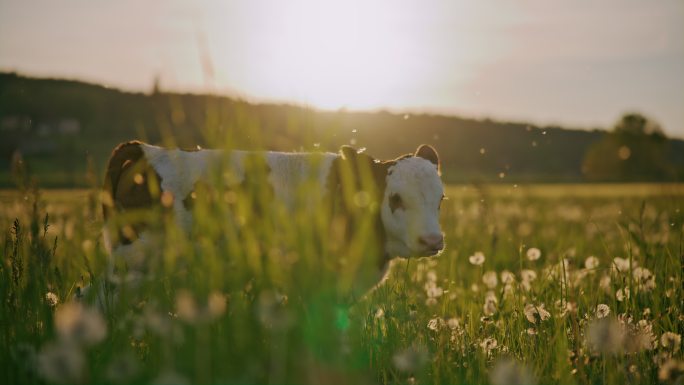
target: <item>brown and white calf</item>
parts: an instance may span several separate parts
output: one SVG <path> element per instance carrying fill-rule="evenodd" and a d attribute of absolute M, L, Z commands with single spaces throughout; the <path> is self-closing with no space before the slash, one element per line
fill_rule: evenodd
<path fill-rule="evenodd" d="M 114 257 L 123 258 L 127 264 L 134 266 L 141 263 L 154 246 L 152 240 L 155 235 L 138 222 L 127 224 L 112 220 L 121 214 L 156 206 L 165 206 L 172 211 L 176 222 L 183 231 L 190 232 L 193 221 L 192 203 L 198 183 L 210 180 L 212 169 L 227 162 L 232 175 L 228 183 L 237 185 L 245 183 L 251 176 L 245 163 L 254 156 L 261 159 L 268 177 L 258 180 L 269 185 L 263 187 L 271 190 L 274 199 L 293 209 L 300 183 L 313 179 L 322 196 L 332 197 L 341 194 L 346 180 L 360 180 L 360 173 L 371 171 L 374 199 L 380 205 L 376 213 L 377 232 L 383 251 L 378 262 L 381 266 L 394 257 L 433 256 L 443 249 L 444 244 L 439 222 L 439 211 L 443 193 L 438 155 L 430 145 L 420 145 L 415 153 L 387 161 L 378 160 L 344 145 L 338 153 L 299 153 L 204 150 L 191 151 L 164 148 L 135 141 L 120 144 L 114 149 L 107 168 L 104 186 L 103 212 L 106 224 L 104 234 L 106 246 Z"/>

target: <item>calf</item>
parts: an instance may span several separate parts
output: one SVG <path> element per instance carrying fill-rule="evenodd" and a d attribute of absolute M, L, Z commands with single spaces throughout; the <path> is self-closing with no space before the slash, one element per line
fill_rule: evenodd
<path fill-rule="evenodd" d="M 259 188 L 269 189 L 274 200 L 295 211 L 299 184 L 312 179 L 322 195 L 344 209 L 353 204 L 342 198 L 350 185 L 368 202 L 375 202 L 376 236 L 382 249 L 378 261 L 378 265 L 386 265 L 390 258 L 435 255 L 443 249 L 444 244 L 439 222 L 439 209 L 443 194 L 438 155 L 430 145 L 422 145 L 414 152 L 389 161 L 377 160 L 348 146 L 343 146 L 339 153 L 297 153 L 208 150 L 190 151 L 164 148 L 135 141 L 120 144 L 114 149 L 106 171 L 103 192 L 103 210 L 105 221 L 105 245 L 114 257 L 120 257 L 130 267 L 142 266 L 147 255 L 156 248 L 154 238 L 158 235 L 145 224 L 144 216 L 124 222 L 114 219 L 153 207 L 162 207 L 172 212 L 176 222 L 183 231 L 189 232 L 193 222 L 193 202 L 197 194 L 197 186 L 212 180 L 211 170 L 227 163 L 230 177 L 225 179 L 228 188 L 244 185 L 252 179 L 248 165 L 259 159 L 265 176 L 257 181 Z M 361 183 L 365 176 L 368 183 Z"/>

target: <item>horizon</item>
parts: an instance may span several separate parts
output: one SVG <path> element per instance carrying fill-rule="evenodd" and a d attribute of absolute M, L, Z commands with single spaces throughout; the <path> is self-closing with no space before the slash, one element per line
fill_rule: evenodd
<path fill-rule="evenodd" d="M 508 120 L 493 116 L 475 116 L 445 112 L 426 110 L 414 111 L 379 107 L 375 109 L 327 108 L 308 105 L 289 100 L 280 101 L 276 100 L 253 100 L 241 96 L 218 92 L 177 90 L 160 88 L 161 94 L 180 95 L 213 96 L 219 98 L 224 98 L 253 105 L 271 105 L 306 109 L 315 112 L 332 113 L 371 114 L 386 113 L 398 116 L 404 115 L 405 119 L 414 116 L 422 116 L 439 117 L 478 121 L 489 121 L 499 124 L 527 125 L 540 129 L 559 129 L 569 131 L 584 131 L 588 132 L 599 131 L 608 132 L 612 130 L 614 124 L 609 126 L 576 126 L 560 123 L 550 123 L 542 124 L 529 120 Z M 80 83 L 84 85 L 99 87 L 109 90 L 126 94 L 141 94 L 148 96 L 152 95 L 154 86 L 146 90 L 128 89 L 112 85 L 100 83 L 86 79 L 35 75 L 14 71 L 7 71 L 0 68 L 0 75 L 11 75 L 39 81 L 60 81 Z M 665 132 L 666 136 L 671 139 L 684 141 L 684 135 L 678 136 Z M 633 111 L 625 111 L 628 113 Z"/>
<path fill-rule="evenodd" d="M 422 7 L 416 2 L 402 2 L 390 7 L 385 3 L 334 2 L 325 6 L 300 0 L 284 4 L 260 1 L 247 4 L 204 2 L 187 4 L 178 1 L 137 5 L 133 0 L 103 4 L 75 1 L 79 8 L 67 9 L 43 0 L 28 4 L 11 0 L 0 5 L 0 70 L 31 76 L 57 78 L 93 83 L 133 92 L 149 92 L 157 78 L 163 91 L 214 94 L 259 103 L 287 104 L 327 111 L 378 112 L 443 115 L 579 129 L 610 129 L 624 112 L 639 112 L 659 123 L 669 137 L 684 138 L 684 36 L 679 30 L 684 17 L 684 4 L 673 0 L 652 4 L 613 1 L 582 6 L 567 1 L 549 6 L 535 1 L 515 7 L 502 3 L 473 5 L 462 2 L 440 2 L 434 7 Z M 123 31 L 119 20 L 127 20 Z"/>

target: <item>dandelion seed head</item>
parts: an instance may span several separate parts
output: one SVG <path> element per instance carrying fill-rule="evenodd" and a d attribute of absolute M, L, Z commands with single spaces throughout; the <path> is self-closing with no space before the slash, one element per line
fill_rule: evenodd
<path fill-rule="evenodd" d="M 600 318 L 604 318 L 607 317 L 610 313 L 610 309 L 608 305 L 604 304 L 598 304 L 596 308 L 595 313 L 596 317 L 600 319 Z"/>
<path fill-rule="evenodd" d="M 500 359 L 495 364 L 489 375 L 491 383 L 494 385 L 534 385 L 536 382 L 528 368 L 513 359 Z"/>
<path fill-rule="evenodd" d="M 45 295 L 45 299 L 48 305 L 52 307 L 54 307 L 59 304 L 59 299 L 57 295 L 55 293 L 51 292 L 47 292 Z"/>
<path fill-rule="evenodd" d="M 474 265 L 479 266 L 483 264 L 485 260 L 485 256 L 484 255 L 481 251 L 478 251 L 469 257 L 469 262 Z"/>
<path fill-rule="evenodd" d="M 498 345 L 498 341 L 494 338 L 490 337 L 487 337 L 481 341 L 480 346 L 485 354 L 489 355 L 492 350 L 496 349 Z"/>
<path fill-rule="evenodd" d="M 605 275 L 603 276 L 602 276 L 599 283 L 599 287 L 605 291 L 610 291 L 611 287 L 611 278 L 609 275 Z"/>
<path fill-rule="evenodd" d="M 435 299 L 440 297 L 443 295 L 444 291 L 441 287 L 437 286 L 435 282 L 433 281 L 428 281 L 424 286 L 425 291 L 428 298 L 435 298 Z"/>
<path fill-rule="evenodd" d="M 207 304 L 207 308 L 209 315 L 213 318 L 217 318 L 221 316 L 225 313 L 227 306 L 227 299 L 225 295 L 219 292 L 213 291 L 209 296 Z"/>
<path fill-rule="evenodd" d="M 75 302 L 68 302 L 58 307 L 55 312 L 55 326 L 57 333 L 62 340 L 87 345 L 93 345 L 102 341 L 107 336 L 107 325 L 102 315 L 96 309 L 90 308 L 85 308 L 81 303 Z"/>
<path fill-rule="evenodd" d="M 523 312 L 527 320 L 535 325 L 539 322 L 544 321 L 550 318 L 551 314 L 544 308 L 544 304 L 536 305 L 530 304 L 526 304 L 524 308 Z"/>
<path fill-rule="evenodd" d="M 636 283 L 638 290 L 645 291 L 647 292 L 656 289 L 656 283 L 655 276 L 649 269 L 641 267 L 637 267 L 633 269 L 633 277 Z"/>
<path fill-rule="evenodd" d="M 628 287 L 627 287 L 619 289 L 616 293 L 616 299 L 621 302 L 625 300 L 630 298 L 630 291 Z"/>
<path fill-rule="evenodd" d="M 678 352 L 681 346 L 681 335 L 669 331 L 662 334 L 660 340 L 661 346 L 667 350 L 673 352 Z"/>
<path fill-rule="evenodd" d="M 437 318 L 430 319 L 427 324 L 427 328 L 433 331 L 439 331 L 446 325 L 445 320 L 439 317 L 435 317 Z"/>
<path fill-rule="evenodd" d="M 482 277 L 483 282 L 487 288 L 492 289 L 496 287 L 498 283 L 498 279 L 497 274 L 495 271 L 486 271 Z"/>
<path fill-rule="evenodd" d="M 641 320 L 635 324 L 631 324 L 631 318 L 630 316 L 627 323 L 622 322 L 625 337 L 623 341 L 623 349 L 627 352 L 632 353 L 654 349 L 657 345 L 657 340 L 653 332 L 652 324 L 647 320 Z"/>
<path fill-rule="evenodd" d="M 591 321 L 587 327 L 586 336 L 588 345 L 592 351 L 602 353 L 616 353 L 621 350 L 624 336 L 624 329 L 618 322 L 613 319 L 606 318 L 602 318 Z"/>
<path fill-rule="evenodd" d="M 521 278 L 521 284 L 524 290 L 529 291 L 530 291 L 532 287 L 531 283 L 537 279 L 537 273 L 533 270 L 525 269 L 520 272 Z"/>
<path fill-rule="evenodd" d="M 505 270 L 500 273 L 501 278 L 501 282 L 506 285 L 510 285 L 514 283 L 515 283 L 515 275 L 511 272 L 507 270 Z"/>
<path fill-rule="evenodd" d="M 531 282 L 537 279 L 537 273 L 533 270 L 527 269 L 525 269 L 520 272 L 522 282 Z"/>
<path fill-rule="evenodd" d="M 454 317 L 447 319 L 447 326 L 452 330 L 459 330 L 461 327 L 461 323 L 459 319 L 455 317 Z"/>
<path fill-rule="evenodd" d="M 532 247 L 534 248 L 528 248 L 526 255 L 528 260 L 532 261 L 536 261 L 537 260 L 541 257 L 542 253 L 541 253 L 540 249 Z"/>
<path fill-rule="evenodd" d="M 584 264 L 586 269 L 591 270 L 596 269 L 599 265 L 599 261 L 597 257 L 593 256 L 589 256 L 585 261 L 585 263 Z"/>
<path fill-rule="evenodd" d="M 557 316 L 562 318 L 563 316 L 564 318 L 567 313 L 575 314 L 577 313 L 577 309 L 578 309 L 577 303 L 570 301 L 564 300 L 566 301 L 557 300 L 554 304 L 558 312 Z"/>
<path fill-rule="evenodd" d="M 427 350 L 421 346 L 412 346 L 402 351 L 397 353 L 393 357 L 393 364 L 399 371 L 406 372 L 413 372 L 419 369 L 427 363 L 428 359 Z"/>
<path fill-rule="evenodd" d="M 630 268 L 630 260 L 624 258 L 616 257 L 613 259 L 613 263 L 611 267 L 614 273 L 615 271 L 622 273 L 629 272 Z M 637 265 L 636 261 L 631 261 L 631 266 L 633 269 Z"/>
<path fill-rule="evenodd" d="M 490 316 L 496 313 L 497 310 L 498 300 L 494 292 L 492 291 L 488 291 L 485 296 L 485 302 L 483 306 L 483 312 L 485 316 Z"/>
<path fill-rule="evenodd" d="M 181 320 L 191 323 L 196 321 L 199 315 L 199 311 L 194 299 L 191 293 L 186 290 L 180 290 L 176 296 L 176 313 Z"/>
<path fill-rule="evenodd" d="M 677 359 L 669 359 L 659 366 L 658 375 L 658 379 L 662 382 L 676 384 L 680 384 L 684 383 L 684 362 Z"/>

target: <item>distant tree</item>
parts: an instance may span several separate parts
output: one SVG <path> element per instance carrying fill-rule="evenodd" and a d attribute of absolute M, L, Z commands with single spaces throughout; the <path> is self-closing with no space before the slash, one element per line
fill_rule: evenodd
<path fill-rule="evenodd" d="M 669 145 L 668 140 L 660 126 L 655 122 L 637 113 L 627 113 L 615 125 L 613 131 L 604 135 L 602 139 L 589 146 L 585 154 L 582 169 L 584 174 L 589 180 L 600 181 L 658 181 L 671 179 L 674 172 L 671 165 L 668 161 L 668 153 Z"/>
<path fill-rule="evenodd" d="M 161 80 L 160 75 L 156 75 L 154 78 L 152 92 L 151 90 L 151 95 L 157 95 L 161 93 L 161 84 L 160 86 Z"/>

